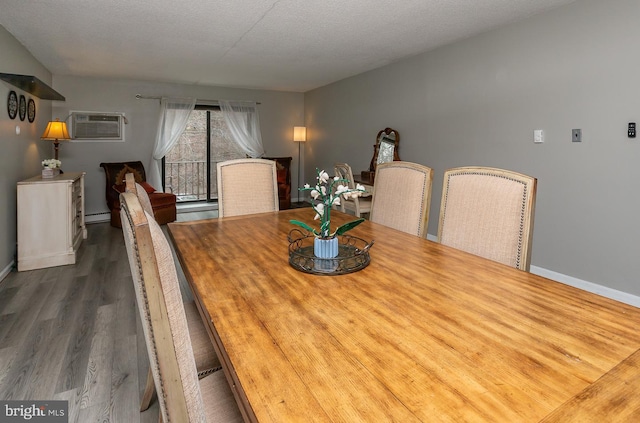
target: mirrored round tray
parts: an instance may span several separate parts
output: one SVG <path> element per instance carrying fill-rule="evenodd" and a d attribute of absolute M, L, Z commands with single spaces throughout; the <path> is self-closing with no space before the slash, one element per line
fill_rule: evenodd
<path fill-rule="evenodd" d="M 297 229 L 292 229 L 288 235 L 289 245 L 289 262 L 292 267 L 303 272 L 322 275 L 337 275 L 351 273 L 362 269 L 369 265 L 370 261 L 369 250 L 375 241 L 367 242 L 360 238 L 347 235 L 338 236 L 338 256 L 330 259 L 319 258 L 314 255 L 314 242 L 315 236 Z"/>

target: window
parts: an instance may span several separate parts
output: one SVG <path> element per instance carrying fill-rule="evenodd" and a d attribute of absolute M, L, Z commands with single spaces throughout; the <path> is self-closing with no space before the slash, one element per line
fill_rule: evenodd
<path fill-rule="evenodd" d="M 232 138 L 219 107 L 213 106 L 197 106 L 191 114 L 186 128 L 177 144 L 164 158 L 164 173 L 165 185 L 170 192 L 176 194 L 178 202 L 197 201 L 213 201 L 217 199 L 216 164 L 221 161 L 246 157 L 246 155 Z"/>

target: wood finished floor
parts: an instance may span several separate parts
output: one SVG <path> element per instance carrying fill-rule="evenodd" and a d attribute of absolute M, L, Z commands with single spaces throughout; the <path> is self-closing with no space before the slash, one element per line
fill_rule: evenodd
<path fill-rule="evenodd" d="M 0 284 L 0 400 L 67 400 L 69 404 L 69 423 L 99 422 L 108 423 L 157 422 L 159 410 L 157 401 L 145 412 L 139 413 L 139 402 L 148 369 L 148 359 L 134 293 L 124 240 L 120 229 L 110 227 L 107 222 L 88 225 L 88 237 L 79 248 L 77 264 L 23 272 L 12 271 Z M 214 216 L 210 211 L 178 214 L 178 221 L 195 220 Z M 180 274 L 184 297 L 190 297 L 184 278 Z"/>

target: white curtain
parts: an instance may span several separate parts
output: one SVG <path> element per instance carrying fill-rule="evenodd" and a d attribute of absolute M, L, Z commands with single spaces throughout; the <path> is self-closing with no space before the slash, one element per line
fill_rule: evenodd
<path fill-rule="evenodd" d="M 162 170 L 162 159 L 173 147 L 177 143 L 187 124 L 190 114 L 195 108 L 196 98 L 168 98 L 162 97 L 161 102 L 158 129 L 153 153 L 150 162 L 149 171 L 147 175 L 148 182 L 158 190 L 161 190 L 163 185 L 161 180 Z"/>
<path fill-rule="evenodd" d="M 220 100 L 219 104 L 225 120 L 235 142 L 242 148 L 245 153 L 251 157 L 256 158 L 262 157 L 265 153 L 262 142 L 260 128 L 258 112 L 255 102 L 244 102 Z"/>

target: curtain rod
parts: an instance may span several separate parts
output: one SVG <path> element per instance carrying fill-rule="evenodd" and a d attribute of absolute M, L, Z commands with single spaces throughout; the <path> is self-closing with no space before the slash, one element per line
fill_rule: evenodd
<path fill-rule="evenodd" d="M 163 98 L 160 96 L 145 96 L 140 94 L 136 94 L 135 98 L 138 99 L 149 99 L 160 100 Z M 217 102 L 219 101 L 217 100 L 216 100 L 196 99 L 196 102 L 204 102 L 208 103 Z M 260 102 L 256 102 L 257 106 L 262 104 Z"/>

